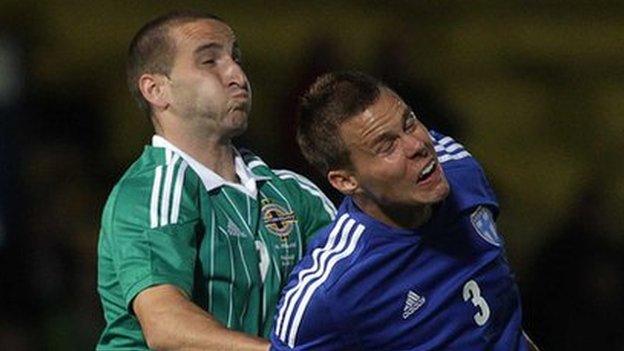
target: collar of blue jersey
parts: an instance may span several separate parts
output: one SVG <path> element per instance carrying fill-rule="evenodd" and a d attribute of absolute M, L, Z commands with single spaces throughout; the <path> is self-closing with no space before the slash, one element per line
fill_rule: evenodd
<path fill-rule="evenodd" d="M 380 221 L 361 210 L 357 205 L 351 196 L 345 196 L 336 216 L 337 218 L 346 213 L 357 221 L 362 223 L 367 227 L 368 231 L 377 235 L 386 235 L 403 237 L 408 240 L 419 240 L 428 226 L 428 222 L 419 228 L 408 229 L 395 227 L 386 224 Z"/>
<path fill-rule="evenodd" d="M 202 181 L 207 191 L 209 191 L 225 185 L 232 187 L 250 196 L 255 199 L 257 196 L 257 188 L 256 181 L 266 180 L 270 177 L 254 174 L 244 162 L 242 157 L 236 148 L 234 148 L 235 158 L 234 157 L 235 171 L 241 181 L 240 184 L 227 181 L 213 171 L 196 160 L 175 146 L 163 137 L 155 134 L 152 138 L 152 146 L 164 148 L 180 156 L 192 168 Z"/>

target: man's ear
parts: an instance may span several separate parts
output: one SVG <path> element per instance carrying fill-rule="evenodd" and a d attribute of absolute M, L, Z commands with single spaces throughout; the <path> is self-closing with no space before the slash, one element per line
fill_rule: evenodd
<path fill-rule="evenodd" d="M 167 77 L 161 74 L 143 74 L 139 79 L 138 86 L 144 98 L 152 105 L 158 109 L 165 109 L 169 104 L 169 99 L 167 87 Z"/>
<path fill-rule="evenodd" d="M 343 169 L 337 170 L 332 170 L 328 172 L 327 177 L 330 184 L 336 189 L 345 195 L 353 195 L 359 187 L 359 184 L 357 180 L 351 172 Z"/>

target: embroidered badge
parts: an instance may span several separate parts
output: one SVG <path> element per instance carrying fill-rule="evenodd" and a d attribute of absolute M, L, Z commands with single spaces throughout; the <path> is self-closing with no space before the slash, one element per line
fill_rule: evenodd
<path fill-rule="evenodd" d="M 471 214 L 471 221 L 477 233 L 485 240 L 489 243 L 496 246 L 500 246 L 501 240 L 497 232 L 495 223 L 491 211 L 485 207 L 479 206 L 475 212 Z"/>
<path fill-rule="evenodd" d="M 279 205 L 269 199 L 263 199 L 262 204 L 261 213 L 265 226 L 271 233 L 276 235 L 286 241 L 293 228 L 296 221 L 295 213 L 291 211 L 289 212 Z"/>

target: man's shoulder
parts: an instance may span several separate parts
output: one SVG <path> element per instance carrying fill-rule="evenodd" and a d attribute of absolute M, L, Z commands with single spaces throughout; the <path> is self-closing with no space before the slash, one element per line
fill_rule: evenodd
<path fill-rule="evenodd" d="M 358 262 L 365 258 L 366 250 L 368 244 L 366 223 L 353 216 L 348 213 L 341 213 L 335 218 L 333 222 L 321 230 L 310 245 L 306 254 L 307 264 L 310 270 L 314 271 L 323 278 L 319 279 L 318 284 L 321 284 L 324 291 L 329 294 L 336 290 L 334 287 L 344 285 L 345 277 L 351 275 L 354 271 L 359 269 Z"/>
<path fill-rule="evenodd" d="M 317 189 L 319 188 L 310 180 L 304 176 L 291 170 L 283 169 L 276 169 L 272 168 L 256 154 L 249 150 L 244 148 L 240 148 L 239 151 L 246 165 L 251 172 L 258 176 L 270 177 L 272 181 L 283 182 L 303 187 L 311 187 Z"/>
<path fill-rule="evenodd" d="M 289 200 L 297 200 L 308 205 L 314 203 L 318 204 L 333 218 L 336 212 L 335 206 L 315 183 L 306 177 L 296 172 L 286 169 L 275 169 L 270 167 L 258 156 L 249 150 L 241 148 L 239 151 L 245 163 L 252 173 L 261 177 L 267 177 L 270 182 L 277 187 L 287 190 L 290 195 Z"/>
<path fill-rule="evenodd" d="M 103 225 L 107 218 L 132 217 L 138 219 L 143 219 L 150 222 L 150 226 L 154 227 L 161 222 L 167 222 L 179 215 L 179 206 L 189 197 L 196 197 L 199 178 L 183 159 L 168 154 L 165 149 L 147 146 L 141 155 L 126 171 L 111 191 L 104 210 Z M 170 219 L 166 221 L 160 219 L 164 214 Z"/>
<path fill-rule="evenodd" d="M 452 137 L 445 135 L 433 130 L 430 130 L 430 134 L 438 160 L 442 167 L 446 170 L 457 168 L 466 168 L 479 167 L 478 163 L 471 153 L 465 148 L 465 146 Z"/>
<path fill-rule="evenodd" d="M 430 133 L 439 162 L 443 170 L 451 188 L 451 194 L 447 203 L 452 204 L 452 208 L 460 211 L 466 209 L 475 207 L 479 205 L 488 205 L 493 208 L 497 208 L 497 198 L 481 165 L 463 145 L 451 137 L 442 134 L 432 130 Z"/>

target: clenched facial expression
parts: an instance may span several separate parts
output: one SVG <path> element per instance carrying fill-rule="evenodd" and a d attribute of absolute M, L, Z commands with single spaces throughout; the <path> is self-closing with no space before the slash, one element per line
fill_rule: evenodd
<path fill-rule="evenodd" d="M 236 136 L 246 129 L 248 116 L 251 106 L 251 89 L 247 78 L 241 66 L 241 56 L 234 33 L 230 27 L 218 20 L 198 20 L 171 28 L 170 35 L 175 47 L 174 63 L 169 76 L 170 84 L 170 113 L 183 118 L 199 120 L 199 123 L 209 123 L 216 131 L 229 136 Z"/>
<path fill-rule="evenodd" d="M 340 125 L 340 134 L 348 149 L 352 168 L 351 173 L 357 184 L 353 196 L 365 199 L 369 210 L 386 212 L 390 209 L 421 208 L 441 201 L 449 194 L 449 186 L 437 158 L 432 141 L 426 128 L 417 118 L 413 111 L 395 94 L 387 88 L 382 88 L 378 99 L 361 113 Z"/>

